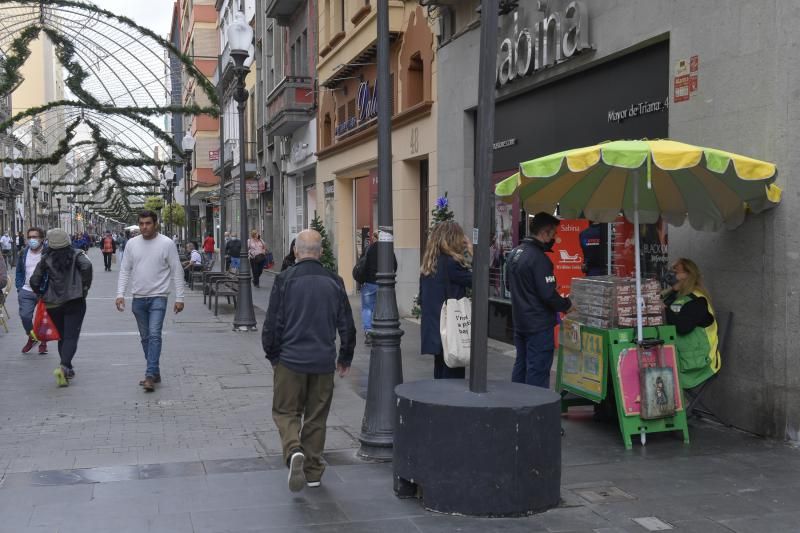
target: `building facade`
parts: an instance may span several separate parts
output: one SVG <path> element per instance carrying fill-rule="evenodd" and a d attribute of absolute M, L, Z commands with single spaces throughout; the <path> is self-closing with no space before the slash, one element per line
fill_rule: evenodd
<path fill-rule="evenodd" d="M 212 157 L 219 144 L 219 119 L 206 115 L 183 117 L 183 127 L 196 139 L 195 149 L 193 153 L 192 170 L 186 177 L 185 187 L 189 192 L 190 225 L 188 232 L 192 239 L 197 240 L 206 233 L 214 231 L 214 212 L 213 203 L 208 200 L 218 193 L 219 178 L 213 172 L 214 163 Z M 191 57 L 198 70 L 209 79 L 213 79 L 217 67 L 219 51 L 218 30 L 218 16 L 214 0 L 179 0 L 180 25 L 180 51 Z M 182 75 L 182 101 L 184 105 L 197 104 L 203 106 L 211 105 L 206 94 L 196 86 L 196 81 L 184 73 Z"/>
<path fill-rule="evenodd" d="M 220 229 L 215 235 L 218 243 L 223 243 L 225 231 L 239 235 L 241 222 L 240 191 L 240 180 L 242 169 L 245 173 L 247 197 L 247 227 L 263 233 L 263 214 L 261 192 L 264 184 L 257 171 L 257 159 L 256 116 L 263 100 L 256 89 L 257 70 L 255 63 L 255 53 L 245 64 L 251 69 L 244 82 L 249 95 L 244 117 L 246 139 L 240 140 L 238 104 L 233 98 L 237 83 L 227 37 L 227 29 L 233 21 L 234 13 L 243 9 L 248 24 L 255 26 L 256 0 L 218 0 L 215 5 L 219 13 L 218 31 L 220 47 L 219 62 L 214 79 L 220 99 L 222 115 L 221 120 L 221 134 L 214 159 L 214 173 L 222 179 L 223 186 L 208 198 L 213 207 L 215 227 Z M 243 141 L 245 146 L 245 161 L 241 162 L 240 145 Z"/>
<path fill-rule="evenodd" d="M 318 2 L 314 0 L 270 0 L 265 3 L 265 59 L 263 93 L 266 98 L 261 132 L 266 145 L 264 150 L 272 183 L 278 183 L 273 194 L 273 212 L 275 193 L 279 194 L 280 218 L 273 217 L 272 242 L 277 258 L 287 253 L 291 242 L 300 231 L 309 227 L 315 215 L 322 215 L 317 200 L 316 166 L 317 138 L 316 124 L 317 94 L 316 61 L 318 45 L 316 20 L 318 15 Z"/>
<path fill-rule="evenodd" d="M 376 87 L 376 5 L 368 1 L 325 0 L 320 7 L 318 21 L 319 40 L 318 73 L 320 87 L 317 120 L 317 205 L 327 228 L 332 233 L 339 272 L 350 290 L 355 285 L 350 273 L 357 258 L 377 228 L 377 195 L 379 178 L 377 171 L 377 100 L 388 97 L 392 103 L 392 120 L 394 243 L 398 263 L 397 296 L 400 314 L 408 314 L 418 290 L 420 251 L 424 245 L 430 209 L 437 195 L 446 192 L 437 181 L 437 63 L 433 25 L 418 2 L 389 1 L 391 87 Z"/>
<path fill-rule="evenodd" d="M 575 2 L 555 0 L 546 2 L 522 2 L 511 12 L 500 17 L 494 163 L 495 180 L 515 172 L 519 162 L 561 150 L 612 139 L 669 137 L 687 143 L 716 147 L 776 163 L 780 172 L 777 184 L 784 189 L 782 206 L 749 218 L 737 230 L 705 234 L 688 227 L 669 227 L 669 258 L 690 257 L 699 264 L 719 315 L 734 312 L 720 374 L 703 400 L 725 421 L 759 434 L 794 440 L 800 439 L 800 366 L 793 364 L 792 334 L 800 328 L 800 259 L 795 228 L 800 224 L 799 198 L 790 176 L 800 158 L 796 148 L 799 139 L 800 100 L 795 89 L 800 83 L 800 68 L 794 59 L 800 10 L 784 2 L 729 2 L 719 9 L 689 1 L 606 0 Z M 439 135 L 438 182 L 441 189 L 448 190 L 457 218 L 467 227 L 473 226 L 472 187 L 480 32 L 475 11 L 477 0 L 438 6 L 435 13 L 440 23 L 438 89 L 449 96 L 438 105 Z M 511 223 L 516 243 L 524 215 L 516 209 Z M 621 113 L 636 107 L 637 113 Z"/>

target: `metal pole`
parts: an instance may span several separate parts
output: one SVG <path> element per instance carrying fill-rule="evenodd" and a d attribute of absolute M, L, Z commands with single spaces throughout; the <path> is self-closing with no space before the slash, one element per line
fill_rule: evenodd
<path fill-rule="evenodd" d="M 640 342 L 643 340 L 642 309 L 643 302 L 641 290 L 641 263 L 639 215 L 639 188 L 640 172 L 636 169 L 633 173 L 634 178 L 633 183 L 634 231 L 635 265 L 635 276 L 637 327 L 637 341 Z"/>
<path fill-rule="evenodd" d="M 377 7 L 377 90 L 383 91 L 378 100 L 378 174 L 379 178 L 378 211 L 379 240 L 377 244 L 378 248 L 377 299 L 374 313 L 372 334 L 373 340 L 370 363 L 366 405 L 359 439 L 361 443 L 360 456 L 377 460 L 388 460 L 392 458 L 395 411 L 395 387 L 403 382 L 400 343 L 403 332 L 400 328 L 400 324 L 395 291 L 396 279 L 394 263 L 392 193 L 391 104 L 389 23 L 388 0 L 379 0 Z"/>
<path fill-rule="evenodd" d="M 481 25 L 477 124 L 476 129 L 478 133 L 476 143 L 477 161 L 474 179 L 475 211 L 475 226 L 472 237 L 473 243 L 473 286 L 471 334 L 470 374 L 469 378 L 470 392 L 483 393 L 487 391 L 488 310 L 489 284 L 489 241 L 491 210 L 491 176 L 493 161 L 496 59 L 497 44 L 498 0 L 481 0 Z"/>
<path fill-rule="evenodd" d="M 186 240 L 184 246 L 191 241 L 191 225 L 192 227 L 190 203 L 191 175 L 192 163 L 191 161 L 192 153 L 187 153 L 187 160 L 185 166 L 184 176 L 185 206 L 185 210 L 186 232 L 185 230 Z"/>
<path fill-rule="evenodd" d="M 226 225 L 225 177 L 224 136 L 224 106 L 223 108 L 224 92 L 222 83 L 223 73 L 222 55 L 218 55 L 218 95 L 221 112 L 219 118 L 220 145 L 219 149 L 220 181 L 219 193 L 220 203 L 220 230 L 219 235 L 220 241 L 220 272 L 225 272 L 225 241 L 224 237 Z"/>
<path fill-rule="evenodd" d="M 245 110 L 249 94 L 245 86 L 245 78 L 249 70 L 243 63 L 245 58 L 240 58 L 242 63 L 237 60 L 237 86 L 235 98 L 238 104 L 239 134 L 239 152 L 240 156 L 239 167 L 240 197 L 240 231 L 242 238 L 247 234 L 247 211 L 245 149 Z M 256 321 L 254 313 L 252 292 L 250 267 L 248 257 L 248 248 L 243 240 L 240 253 L 240 266 L 238 276 L 238 292 L 236 310 L 233 325 L 234 330 L 243 331 L 256 330 Z"/>

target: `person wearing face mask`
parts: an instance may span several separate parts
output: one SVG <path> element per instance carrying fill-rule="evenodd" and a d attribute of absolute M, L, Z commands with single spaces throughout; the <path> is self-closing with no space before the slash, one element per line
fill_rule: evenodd
<path fill-rule="evenodd" d="M 703 284 L 702 275 L 697 265 L 689 259 L 679 258 L 665 275 L 664 282 L 670 287 L 661 295 L 665 306 L 666 323 L 675 326 L 677 334 L 675 342 L 677 348 L 681 388 L 688 389 L 696 387 L 717 373 L 722 365 L 719 350 L 718 328 L 709 294 Z"/>
<path fill-rule="evenodd" d="M 516 248 L 511 251 L 507 259 L 508 287 L 511 293 L 516 358 L 512 372 L 512 382 L 548 388 L 555 347 L 554 331 L 558 312 L 571 312 L 573 308 L 571 301 L 558 293 L 553 265 L 546 253 L 552 250 L 560 221 L 549 213 L 540 212 L 530 222 L 530 237 L 524 238 Z"/>
<path fill-rule="evenodd" d="M 45 249 L 44 242 L 44 229 L 33 227 L 27 230 L 28 246 L 21 251 L 17 264 L 15 284 L 18 294 L 19 314 L 28 339 L 22 349 L 22 353 L 27 353 L 39 342 L 33 338 L 30 333 L 33 328 L 33 314 L 38 298 L 30 284 L 30 279 L 42 257 L 42 253 Z M 42 342 L 39 346 L 39 354 L 48 354 L 46 342 Z"/>

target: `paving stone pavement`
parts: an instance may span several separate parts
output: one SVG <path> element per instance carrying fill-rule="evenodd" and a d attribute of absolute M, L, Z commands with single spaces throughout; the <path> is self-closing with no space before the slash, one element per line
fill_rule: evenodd
<path fill-rule="evenodd" d="M 57 389 L 51 373 L 57 364 L 55 345 L 47 356 L 19 354 L 24 338 L 17 316 L 15 293 L 9 299 L 11 333 L 0 335 L 0 533 L 141 532 L 235 533 L 284 531 L 337 532 L 644 532 L 661 526 L 684 532 L 800 532 L 800 450 L 703 421 L 692 424 L 691 446 L 670 435 L 650 436 L 647 446 L 625 451 L 615 426 L 591 421 L 591 411 L 574 411 L 564 419 L 562 506 L 531 518 L 481 519 L 429 513 L 415 500 L 397 500 L 392 491 L 392 465 L 363 462 L 356 457 L 368 373 L 369 353 L 359 344 L 351 376 L 337 381 L 326 448 L 328 467 L 322 488 L 289 493 L 277 435 L 270 415 L 272 374 L 261 350 L 259 334 L 231 332 L 232 307 L 226 305 L 218 319 L 204 307 L 199 291 L 188 294 L 186 312 L 166 319 L 162 368 L 163 382 L 154 394 L 146 394 L 137 386 L 145 365 L 131 311 L 117 313 L 113 304 L 117 273 L 104 273 L 99 252 L 92 250 L 95 278 L 75 366 L 78 376 L 69 388 Z M 403 368 L 406 381 L 429 378 L 431 361 L 418 354 L 419 326 L 404 320 Z M 513 359 L 511 347 L 493 342 L 490 347 L 490 378 L 507 379 Z M 260 325 L 272 278 L 268 273 L 254 296 Z"/>

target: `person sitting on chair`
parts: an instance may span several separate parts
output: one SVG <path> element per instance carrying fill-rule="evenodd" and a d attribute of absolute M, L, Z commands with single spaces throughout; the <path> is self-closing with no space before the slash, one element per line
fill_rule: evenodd
<path fill-rule="evenodd" d="M 190 281 L 190 276 L 193 271 L 203 271 L 202 257 L 195 247 L 192 243 L 188 243 L 186 247 L 189 256 L 189 260 L 182 263 L 185 273 L 184 277 L 187 282 Z"/>
<path fill-rule="evenodd" d="M 682 389 L 690 389 L 698 386 L 718 372 L 721 366 L 721 357 L 719 351 L 718 327 L 708 291 L 704 287 L 699 267 L 692 261 L 681 257 L 672 266 L 665 276 L 664 282 L 671 287 L 665 291 L 662 296 L 666 311 L 666 322 L 676 328 L 677 336 L 675 341 L 678 359 L 680 383 Z"/>

